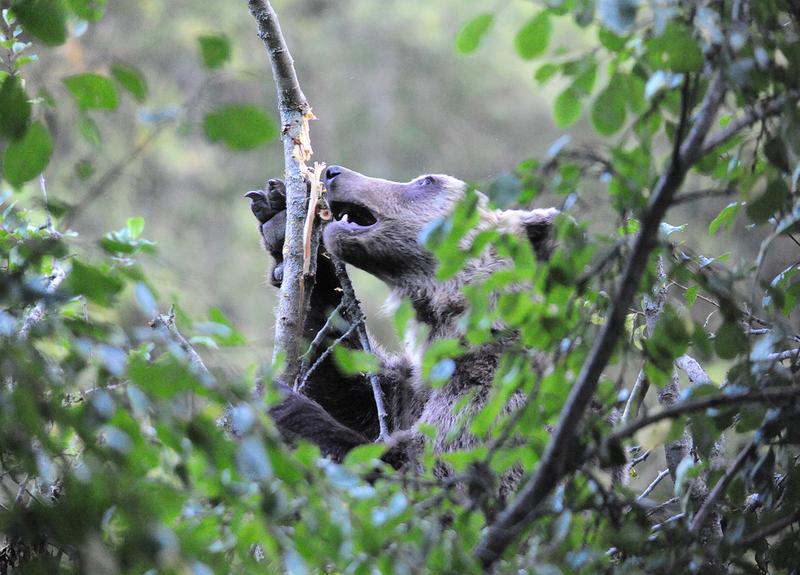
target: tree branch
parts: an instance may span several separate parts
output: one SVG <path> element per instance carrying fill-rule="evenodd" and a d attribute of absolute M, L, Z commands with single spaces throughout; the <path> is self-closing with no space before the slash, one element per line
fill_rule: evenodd
<path fill-rule="evenodd" d="M 772 535 L 776 534 L 792 524 L 796 522 L 800 522 L 800 510 L 796 510 L 795 512 L 757 531 L 750 535 L 740 539 L 737 545 L 745 547 L 751 546 L 763 539 Z"/>
<path fill-rule="evenodd" d="M 642 429 L 665 419 L 671 419 L 694 412 L 712 408 L 733 406 L 744 403 L 761 402 L 774 402 L 789 401 L 800 397 L 800 386 L 791 386 L 758 390 L 749 390 L 745 392 L 720 394 L 707 396 L 694 400 L 679 402 L 670 407 L 661 410 L 657 412 L 641 418 L 613 432 L 606 437 L 606 442 L 616 442 L 633 435 Z"/>
<path fill-rule="evenodd" d="M 640 495 L 636 499 L 637 502 L 647 497 L 664 478 L 671 473 L 669 469 L 665 469 L 660 471 L 656 477 Z"/>
<path fill-rule="evenodd" d="M 269 1 L 265 0 L 249 0 L 249 8 L 258 25 L 258 34 L 268 51 L 277 91 L 278 106 L 281 119 L 284 152 L 286 195 L 286 231 L 283 252 L 284 258 L 283 277 L 276 312 L 275 341 L 273 363 L 282 355 L 284 362 L 283 376 L 287 382 L 295 382 L 300 368 L 300 349 L 306 302 L 305 294 L 310 294 L 314 277 L 304 276 L 304 262 L 307 254 L 311 261 L 316 261 L 316 253 L 304 254 L 304 233 L 308 196 L 304 174 L 308 173 L 305 163 L 311 156 L 308 122 L 313 116 L 311 109 L 301 89 L 295 72 L 293 60 L 285 42 L 278 19 Z"/>
<path fill-rule="evenodd" d="M 613 352 L 620 334 L 624 331 L 625 316 L 638 289 L 651 252 L 656 246 L 659 226 L 689 168 L 699 157 L 703 142 L 715 118 L 726 91 L 725 83 L 721 73 L 717 73 L 710 83 L 703 101 L 685 140 L 681 138 L 682 129 L 679 124 L 672 160 L 654 188 L 649 206 L 641 218 L 641 228 L 625 266 L 616 296 L 606 321 L 603 325 L 572 389 L 550 441 L 535 472 L 522 488 L 517 497 L 488 530 L 476 549 L 477 556 L 485 567 L 491 566 L 500 556 L 521 530 L 528 526 L 536 511 L 565 473 L 575 466 L 574 446 L 579 424 L 595 392 L 599 378 Z M 686 119 L 689 106 L 684 90 L 682 120 Z"/>
<path fill-rule="evenodd" d="M 741 116 L 729 123 L 726 127 L 712 135 L 705 141 L 699 151 L 699 157 L 705 156 L 716 148 L 724 144 L 734 137 L 742 130 L 765 118 L 779 114 L 787 104 L 800 99 L 800 90 L 793 90 L 784 94 L 773 97 L 756 104 Z"/>

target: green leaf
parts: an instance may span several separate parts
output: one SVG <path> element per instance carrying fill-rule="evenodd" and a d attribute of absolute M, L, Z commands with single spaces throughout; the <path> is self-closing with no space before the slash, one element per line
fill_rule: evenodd
<path fill-rule="evenodd" d="M 667 26 L 662 35 L 651 39 L 646 43 L 646 49 L 648 56 L 654 67 L 667 69 L 676 72 L 692 72 L 699 71 L 703 64 L 703 54 L 697 42 L 688 28 L 682 24 L 672 20 Z"/>
<path fill-rule="evenodd" d="M 548 45 L 552 31 L 552 26 L 547 12 L 543 11 L 527 22 L 519 31 L 516 36 L 514 41 L 517 52 L 523 59 L 532 59 L 543 54 Z"/>
<path fill-rule="evenodd" d="M 136 384 L 141 390 L 154 397 L 166 399 L 171 398 L 180 393 L 196 387 L 194 377 L 189 368 L 170 354 L 164 354 L 155 361 L 151 363 L 138 355 L 134 355 L 129 359 L 128 374 L 132 382 Z"/>
<path fill-rule="evenodd" d="M 645 97 L 645 83 L 643 79 L 634 74 L 620 77 L 623 79 L 622 88 L 625 93 L 628 106 L 631 112 L 635 114 L 643 114 L 647 108 L 647 103 Z"/>
<path fill-rule="evenodd" d="M 5 77 L 0 88 L 0 136 L 5 136 L 16 140 L 24 135 L 30 123 L 31 105 L 26 94 L 19 77 L 10 75 Z"/>
<path fill-rule="evenodd" d="M 561 66 L 557 64 L 551 63 L 546 63 L 539 67 L 536 71 L 534 75 L 535 80 L 539 83 L 543 85 L 547 83 L 551 79 L 556 75 L 561 68 Z"/>
<path fill-rule="evenodd" d="M 720 228 L 725 229 L 729 229 L 732 224 L 742 205 L 742 202 L 732 202 L 725 207 L 711 222 L 709 225 L 709 235 L 714 236 Z"/>
<path fill-rule="evenodd" d="M 276 123 L 259 107 L 251 105 L 227 105 L 206 115 L 204 122 L 204 131 L 208 139 L 212 142 L 222 142 L 231 149 L 239 151 L 253 149 L 277 137 L 279 133 Z"/>
<path fill-rule="evenodd" d="M 733 359 L 739 354 L 746 351 L 747 343 L 747 338 L 738 323 L 731 321 L 727 321 L 716 331 L 714 342 L 714 347 L 718 356 L 723 359 Z"/>
<path fill-rule="evenodd" d="M 456 37 L 456 48 L 459 53 L 468 54 L 475 51 L 479 45 L 481 40 L 491 27 L 494 17 L 491 13 L 483 13 L 474 17 L 463 26 Z"/>
<path fill-rule="evenodd" d="M 600 93 L 593 103 L 590 114 L 590 118 L 595 129 L 600 135 L 609 136 L 621 129 L 625 121 L 626 113 L 625 109 L 626 99 L 626 94 L 622 87 L 622 83 L 619 77 L 613 76 L 607 87 Z"/>
<path fill-rule="evenodd" d="M 777 211 L 781 208 L 789 195 L 789 190 L 785 182 L 782 178 L 773 178 L 768 184 L 764 193 L 759 197 L 747 205 L 746 212 L 749 218 L 755 223 L 760 224 L 766 221 Z"/>
<path fill-rule="evenodd" d="M 98 148 L 102 142 L 102 140 L 100 132 L 96 122 L 91 118 L 87 112 L 81 110 L 78 115 L 78 128 L 81 135 L 86 141 L 96 148 Z"/>
<path fill-rule="evenodd" d="M 91 22 L 97 22 L 101 20 L 106 10 L 107 0 L 68 0 L 69 6 L 75 15 L 84 20 Z"/>
<path fill-rule="evenodd" d="M 38 176 L 48 164 L 51 156 L 53 143 L 49 133 L 43 124 L 36 122 L 30 126 L 23 137 L 19 140 L 10 142 L 5 151 L 3 167 L 5 179 L 13 186 L 18 188 L 24 183 Z"/>
<path fill-rule="evenodd" d="M 110 79 L 98 74 L 90 73 L 84 73 L 68 77 L 63 80 L 64 84 L 73 96 L 77 104 L 80 108 L 85 110 L 92 109 L 105 109 L 112 110 L 116 108 L 118 104 L 117 92 L 115 87 Z"/>
<path fill-rule="evenodd" d="M 376 373 L 380 367 L 377 358 L 373 355 L 364 351 L 350 349 L 338 344 L 333 350 L 333 354 L 337 365 L 344 375 L 354 375 Z"/>
<path fill-rule="evenodd" d="M 699 286 L 690 286 L 686 291 L 684 295 L 684 299 L 686 303 L 687 307 L 691 308 L 694 304 L 697 298 L 699 291 Z"/>
<path fill-rule="evenodd" d="M 47 45 L 59 45 L 65 43 L 67 36 L 66 19 L 68 14 L 62 0 L 17 0 L 12 3 L 11 7 L 18 21 L 25 31 L 37 38 Z"/>
<path fill-rule="evenodd" d="M 344 461 L 344 465 L 347 467 L 352 467 L 361 464 L 371 462 L 380 458 L 386 449 L 385 444 L 371 444 L 367 444 L 361 445 L 349 451 Z"/>
<path fill-rule="evenodd" d="M 210 69 L 216 69 L 221 67 L 230 60 L 231 54 L 230 42 L 225 35 L 203 35 L 198 38 L 198 41 L 201 57 L 205 66 Z"/>
<path fill-rule="evenodd" d="M 563 129 L 568 127 L 577 122 L 581 115 L 582 110 L 581 106 L 581 102 L 578 96 L 573 89 L 569 88 L 565 90 L 556 98 L 554 106 L 554 119 L 557 127 Z"/>
<path fill-rule="evenodd" d="M 143 102 L 147 99 L 148 89 L 146 81 L 144 77 L 137 69 L 122 63 L 116 63 L 111 66 L 111 73 L 115 80 L 124 88 L 133 95 L 136 101 Z"/>
<path fill-rule="evenodd" d="M 598 29 L 598 38 L 601 44 L 607 49 L 614 52 L 620 52 L 625 48 L 626 40 L 623 36 L 619 36 L 603 26 Z"/>
<path fill-rule="evenodd" d="M 92 301 L 104 306 L 108 305 L 124 286 L 123 282 L 108 270 L 83 263 L 79 260 L 74 260 L 68 277 L 67 284 L 73 293 L 86 296 Z"/>
<path fill-rule="evenodd" d="M 144 218 L 140 216 L 136 217 L 128 218 L 126 223 L 128 231 L 133 239 L 138 239 L 138 238 L 144 230 L 145 222 Z"/>

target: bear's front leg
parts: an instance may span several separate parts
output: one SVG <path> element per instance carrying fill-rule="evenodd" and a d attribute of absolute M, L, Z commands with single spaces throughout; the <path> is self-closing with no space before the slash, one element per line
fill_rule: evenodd
<path fill-rule="evenodd" d="M 340 321 L 332 323 L 319 347 L 303 359 L 306 369 L 314 368 L 307 377 L 301 376 L 303 382 L 302 393 L 311 398 L 339 422 L 368 438 L 377 436 L 378 425 L 374 398 L 367 378 L 363 376 L 345 376 L 339 371 L 330 353 L 322 361 L 316 362 L 322 353 L 343 334 L 342 328 L 346 329 L 346 324 Z M 286 200 L 284 183 L 277 179 L 271 179 L 264 190 L 253 191 L 245 194 L 251 201 L 251 210 L 256 218 L 264 247 L 273 257 L 273 265 L 269 273 L 270 283 L 279 288 L 283 279 L 283 249 L 286 219 Z M 341 302 L 342 292 L 331 261 L 320 248 L 317 263 L 317 275 L 304 325 L 303 336 L 306 342 L 311 342 L 325 325 L 331 313 Z M 355 349 L 361 349 L 357 335 L 353 332 L 336 345 Z M 284 418 L 279 424 L 289 420 Z M 295 382 L 285 382 L 291 385 Z"/>

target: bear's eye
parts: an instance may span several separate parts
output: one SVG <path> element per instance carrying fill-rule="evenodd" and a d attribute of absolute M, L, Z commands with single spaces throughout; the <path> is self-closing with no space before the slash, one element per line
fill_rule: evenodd
<path fill-rule="evenodd" d="M 427 176 L 417 181 L 417 185 L 420 186 L 424 186 L 431 185 L 435 183 L 435 179 L 431 176 Z"/>

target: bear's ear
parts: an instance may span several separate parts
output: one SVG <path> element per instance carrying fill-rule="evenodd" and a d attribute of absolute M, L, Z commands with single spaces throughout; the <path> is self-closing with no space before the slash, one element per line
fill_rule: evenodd
<path fill-rule="evenodd" d="M 547 260 L 552 252 L 554 246 L 553 235 L 553 223 L 555 219 L 560 213 L 559 209 L 551 208 L 544 209 L 536 209 L 522 213 L 520 220 L 527 236 L 531 242 L 537 256 L 541 260 Z"/>

